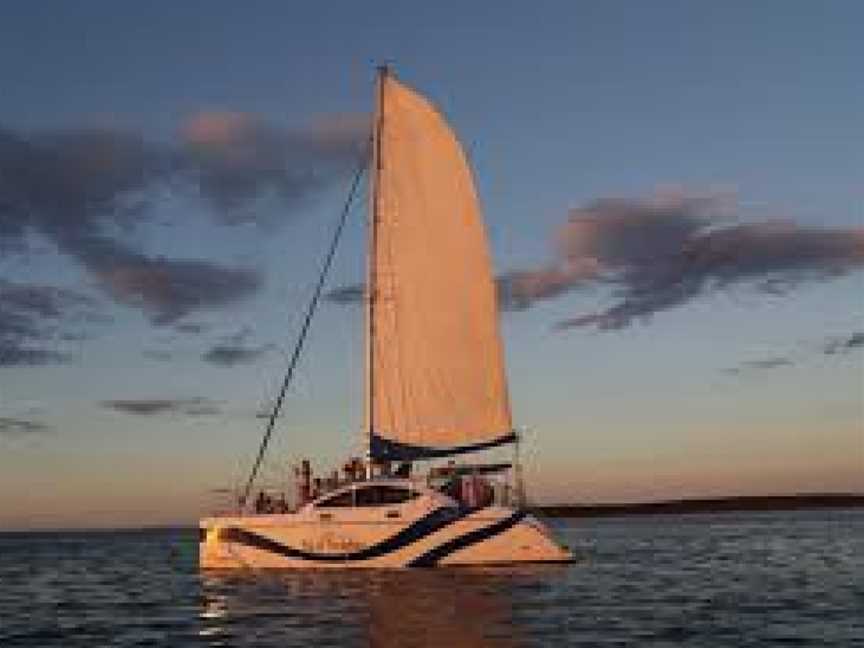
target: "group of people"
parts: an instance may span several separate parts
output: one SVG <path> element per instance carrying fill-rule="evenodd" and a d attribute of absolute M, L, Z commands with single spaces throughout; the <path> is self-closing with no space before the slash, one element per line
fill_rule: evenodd
<path fill-rule="evenodd" d="M 255 512 L 258 514 L 279 514 L 291 512 L 283 492 L 277 499 L 268 494 L 263 491 L 260 491 L 255 501 Z"/>

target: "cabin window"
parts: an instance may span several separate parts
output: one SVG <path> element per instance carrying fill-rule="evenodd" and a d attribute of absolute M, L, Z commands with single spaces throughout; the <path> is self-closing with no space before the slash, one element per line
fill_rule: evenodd
<path fill-rule="evenodd" d="M 345 507 L 350 507 L 354 505 L 353 496 L 353 490 L 348 490 L 333 496 L 316 505 L 316 508 Z"/>
<path fill-rule="evenodd" d="M 356 506 L 361 507 L 379 506 L 400 504 L 417 497 L 418 493 L 403 487 L 384 485 L 372 485 L 342 492 L 329 498 L 317 504 L 315 508 L 348 507 Z"/>
<path fill-rule="evenodd" d="M 417 496 L 417 493 L 403 487 L 380 485 L 374 485 L 356 490 L 356 506 L 376 506 L 400 504 L 409 500 Z"/>

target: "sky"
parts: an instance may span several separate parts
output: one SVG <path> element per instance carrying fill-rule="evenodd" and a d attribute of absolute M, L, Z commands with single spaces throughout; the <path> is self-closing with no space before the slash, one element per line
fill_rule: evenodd
<path fill-rule="evenodd" d="M 376 63 L 390 63 L 401 80 L 429 96 L 449 118 L 472 162 L 494 259 L 514 420 L 523 430 L 528 493 L 535 502 L 605 502 L 722 495 L 864 491 L 864 78 L 860 73 L 863 6 L 858 2 L 613 2 L 463 3 L 97 2 L 3 4 L 0 49 L 0 529 L 188 524 L 220 502 L 218 489 L 236 488 L 250 468 L 272 402 L 367 133 Z M 356 203 L 265 466 L 264 483 L 285 483 L 289 463 L 306 456 L 324 472 L 360 449 L 363 349 L 361 308 L 336 298 L 363 279 L 365 195 Z"/>

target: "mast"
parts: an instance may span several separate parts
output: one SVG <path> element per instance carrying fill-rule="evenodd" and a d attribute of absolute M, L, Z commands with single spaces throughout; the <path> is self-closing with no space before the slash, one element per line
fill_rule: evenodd
<path fill-rule="evenodd" d="M 382 152 L 381 148 L 384 112 L 384 83 L 390 71 L 386 64 L 377 67 L 376 86 L 376 95 L 371 152 L 369 204 L 368 217 L 368 243 L 366 289 L 366 394 L 364 436 L 366 451 L 367 478 L 372 478 L 371 440 L 375 425 L 374 396 L 375 307 L 377 284 L 376 268 L 377 262 L 377 235 L 379 207 L 379 182 L 382 165 Z"/>

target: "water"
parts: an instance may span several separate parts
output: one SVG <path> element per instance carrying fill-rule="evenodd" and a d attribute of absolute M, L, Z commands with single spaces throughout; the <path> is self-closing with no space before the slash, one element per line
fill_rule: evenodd
<path fill-rule="evenodd" d="M 864 646 L 864 509 L 799 512 L 630 517 L 556 522 L 557 534 L 580 554 L 579 564 L 561 567 L 476 570 L 469 569 L 386 572 L 293 572 L 200 574 L 197 568 L 197 536 L 194 530 L 104 533 L 0 534 L 0 647 L 29 646 L 280 646 L 596 646 Z"/>

